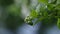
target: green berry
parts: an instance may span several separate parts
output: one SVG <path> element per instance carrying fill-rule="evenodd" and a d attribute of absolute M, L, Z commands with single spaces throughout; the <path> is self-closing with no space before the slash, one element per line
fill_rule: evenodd
<path fill-rule="evenodd" d="M 34 19 L 32 17 L 28 16 L 27 16 L 24 21 L 28 24 L 33 25 L 32 20 Z"/>

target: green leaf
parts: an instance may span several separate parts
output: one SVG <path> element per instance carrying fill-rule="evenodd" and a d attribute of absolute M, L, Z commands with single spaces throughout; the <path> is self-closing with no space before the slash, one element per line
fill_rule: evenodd
<path fill-rule="evenodd" d="M 48 3 L 48 0 L 38 0 L 38 2 L 46 4 Z"/>
<path fill-rule="evenodd" d="M 52 4 L 48 4 L 47 7 L 48 10 L 52 10 L 57 6 L 53 4 Z"/>
<path fill-rule="evenodd" d="M 40 22 L 46 18 L 47 17 L 42 17 L 38 18 L 38 19 L 34 24 L 34 25 Z"/>
<path fill-rule="evenodd" d="M 40 15 L 43 16 L 48 16 L 48 13 L 46 9 L 46 6 L 44 6 L 40 8 Z"/>
<path fill-rule="evenodd" d="M 60 18 L 58 18 L 57 25 L 60 30 Z"/>
<path fill-rule="evenodd" d="M 57 0 L 50 0 L 49 3 L 54 4 L 58 3 L 57 2 Z"/>
<path fill-rule="evenodd" d="M 55 9 L 60 10 L 60 4 L 59 4 L 57 5 L 56 5 Z"/>
<path fill-rule="evenodd" d="M 60 11 L 58 11 L 57 14 L 60 18 Z"/>
<path fill-rule="evenodd" d="M 37 18 L 38 16 L 38 12 L 37 12 L 34 10 L 32 10 L 30 14 L 30 16 L 34 17 L 32 18 Z"/>

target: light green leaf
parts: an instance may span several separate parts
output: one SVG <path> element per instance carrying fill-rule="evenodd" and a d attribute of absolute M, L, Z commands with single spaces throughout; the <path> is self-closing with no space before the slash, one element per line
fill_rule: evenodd
<path fill-rule="evenodd" d="M 34 17 L 35 18 L 39 17 L 38 16 L 38 12 L 37 12 L 34 10 L 32 10 L 30 14 L 30 16 Z"/>
<path fill-rule="evenodd" d="M 48 3 L 48 0 L 38 0 L 38 2 L 46 4 Z"/>

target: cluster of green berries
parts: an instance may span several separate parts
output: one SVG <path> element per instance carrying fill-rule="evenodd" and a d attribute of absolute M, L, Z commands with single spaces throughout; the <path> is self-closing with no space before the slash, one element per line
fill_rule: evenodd
<path fill-rule="evenodd" d="M 24 20 L 27 24 L 32 25 L 33 25 L 33 21 L 32 23 L 33 18 L 31 16 L 27 16 Z"/>

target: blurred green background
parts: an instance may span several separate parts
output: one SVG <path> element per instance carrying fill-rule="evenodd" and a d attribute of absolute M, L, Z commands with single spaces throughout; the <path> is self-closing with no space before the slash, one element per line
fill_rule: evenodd
<path fill-rule="evenodd" d="M 59 34 L 60 32 L 60 31 L 57 27 L 56 24 L 54 24 L 51 26 L 46 25 L 41 23 L 36 24 L 35 26 L 31 26 L 27 24 L 24 22 L 24 18 L 30 14 L 30 9 L 32 9 L 36 7 L 38 3 L 38 1 L 36 0 L 0 0 L 0 34 Z M 59 2 L 58 1 L 58 3 L 59 3 Z M 37 6 L 37 8 L 38 8 L 38 7 Z"/>

